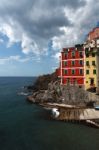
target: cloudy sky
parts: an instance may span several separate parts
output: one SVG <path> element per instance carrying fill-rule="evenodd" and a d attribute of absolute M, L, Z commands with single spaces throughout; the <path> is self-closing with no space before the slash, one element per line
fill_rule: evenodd
<path fill-rule="evenodd" d="M 53 72 L 55 68 L 59 65 L 58 58 L 62 47 L 71 46 L 78 43 L 82 43 L 85 40 L 86 36 L 91 29 L 99 24 L 99 0 L 21 0 L 19 3 L 18 0 L 0 0 L 0 76 L 34 76 L 47 73 Z"/>

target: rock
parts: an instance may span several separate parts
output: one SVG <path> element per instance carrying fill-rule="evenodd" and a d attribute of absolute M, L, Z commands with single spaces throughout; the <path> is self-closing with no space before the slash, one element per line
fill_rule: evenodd
<path fill-rule="evenodd" d="M 33 96 L 29 96 L 28 95 L 27 100 L 32 103 L 36 103 L 35 98 Z"/>
<path fill-rule="evenodd" d="M 92 100 L 92 96 L 89 95 L 88 91 L 86 91 L 82 88 L 79 88 L 79 86 L 75 84 L 76 85 L 70 85 L 69 83 L 66 85 L 61 85 L 59 80 L 55 80 L 55 76 L 53 79 L 54 74 L 50 75 L 46 75 L 39 77 L 34 86 L 34 89 L 37 89 L 33 92 L 32 99 L 31 97 L 30 101 L 38 103 L 52 102 L 53 104 L 53 102 L 58 103 L 62 103 L 72 105 L 85 106 L 87 106 L 91 103 L 88 103 Z M 97 98 L 93 96 L 93 100 L 95 98 Z M 54 80 L 51 80 L 52 79 Z M 50 81 L 52 82 L 49 82 Z"/>
<path fill-rule="evenodd" d="M 49 83 L 54 82 L 58 80 L 58 78 L 55 72 L 54 73 L 45 75 L 39 76 L 34 84 L 34 85 L 31 86 L 31 85 L 26 88 L 29 90 L 30 90 L 30 89 L 34 91 L 43 90 L 47 90 L 48 88 L 48 84 L 51 84 Z"/>

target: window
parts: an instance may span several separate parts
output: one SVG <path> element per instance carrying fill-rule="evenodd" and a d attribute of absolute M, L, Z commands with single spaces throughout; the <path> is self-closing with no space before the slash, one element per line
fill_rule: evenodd
<path fill-rule="evenodd" d="M 86 74 L 89 74 L 89 70 L 86 70 Z"/>
<path fill-rule="evenodd" d="M 79 52 L 79 55 L 82 59 L 83 55 L 83 52 Z"/>
<path fill-rule="evenodd" d="M 95 66 L 95 61 L 92 61 L 92 65 Z"/>
<path fill-rule="evenodd" d="M 89 61 L 86 61 L 86 66 L 89 66 Z"/>
<path fill-rule="evenodd" d="M 96 70 L 93 70 L 93 74 L 96 74 Z"/>
<path fill-rule="evenodd" d="M 64 61 L 64 66 L 67 66 L 67 61 Z"/>
<path fill-rule="evenodd" d="M 72 52 L 72 57 L 75 58 L 75 52 Z"/>
<path fill-rule="evenodd" d="M 64 57 L 67 58 L 67 53 L 64 53 Z"/>
<path fill-rule="evenodd" d="M 86 57 L 89 57 L 89 54 L 87 52 Z"/>
<path fill-rule="evenodd" d="M 80 69 L 79 72 L 81 76 L 83 73 L 83 69 Z"/>
<path fill-rule="evenodd" d="M 65 76 L 68 72 L 67 70 L 64 70 L 64 71 Z"/>
<path fill-rule="evenodd" d="M 72 74 L 74 75 L 75 74 L 75 70 L 72 70 Z"/>
<path fill-rule="evenodd" d="M 81 59 L 79 62 L 80 65 L 83 65 L 83 61 Z"/>
<path fill-rule="evenodd" d="M 72 61 L 72 66 L 76 65 L 75 64 L 75 61 Z"/>
<path fill-rule="evenodd" d="M 95 53 L 92 53 L 92 57 L 95 57 Z"/>

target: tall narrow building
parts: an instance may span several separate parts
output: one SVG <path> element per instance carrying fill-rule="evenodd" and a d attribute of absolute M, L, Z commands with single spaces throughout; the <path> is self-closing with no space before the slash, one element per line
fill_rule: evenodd
<path fill-rule="evenodd" d="M 97 69 L 98 69 L 97 64 L 97 53 L 96 55 L 97 49 L 95 48 L 85 48 L 85 74 L 86 72 L 85 78 L 86 76 L 85 81 L 85 89 L 87 89 L 97 87 L 97 72 L 98 74 Z"/>
<path fill-rule="evenodd" d="M 84 77 L 85 79 L 84 74 L 84 50 L 82 45 L 78 45 L 74 47 L 64 48 L 63 49 L 61 53 L 60 63 L 59 76 L 61 79 L 61 84 L 65 84 L 64 85 L 68 83 L 68 81 L 71 85 L 75 83 L 79 85 L 80 86 L 84 86 Z"/>
<path fill-rule="evenodd" d="M 85 89 L 88 90 L 86 89 L 91 89 L 93 88 L 97 90 L 98 92 L 99 88 L 99 28 L 97 27 L 98 28 L 94 28 L 88 35 L 86 42 L 84 43 L 85 55 L 85 78 L 86 76 L 85 81 Z"/>

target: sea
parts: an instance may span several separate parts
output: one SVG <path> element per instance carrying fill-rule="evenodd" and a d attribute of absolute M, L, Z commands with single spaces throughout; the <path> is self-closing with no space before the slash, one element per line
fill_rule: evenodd
<path fill-rule="evenodd" d="M 26 91 L 24 91 L 24 86 L 27 86 L 32 84 L 35 82 L 36 78 L 32 77 L 0 77 L 0 150 L 99 150 L 99 129 L 94 128 L 79 124 L 62 122 L 53 120 L 49 117 L 49 113 L 41 107 L 34 104 L 30 104 L 26 99 L 27 95 Z"/>

